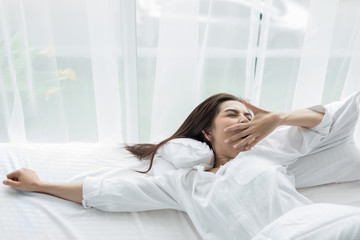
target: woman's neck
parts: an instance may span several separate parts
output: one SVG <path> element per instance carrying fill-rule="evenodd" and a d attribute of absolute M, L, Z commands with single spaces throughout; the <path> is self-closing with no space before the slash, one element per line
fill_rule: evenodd
<path fill-rule="evenodd" d="M 216 174 L 220 167 L 221 166 L 227 163 L 230 159 L 226 157 L 217 155 L 216 153 L 215 156 L 215 163 L 213 168 L 206 171 Z"/>
<path fill-rule="evenodd" d="M 218 168 L 223 165 L 226 164 L 229 160 L 230 162 L 230 158 L 223 156 L 215 156 L 215 163 L 214 168 Z"/>

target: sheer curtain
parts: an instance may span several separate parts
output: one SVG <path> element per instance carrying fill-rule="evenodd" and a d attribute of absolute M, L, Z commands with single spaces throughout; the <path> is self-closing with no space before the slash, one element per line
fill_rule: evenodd
<path fill-rule="evenodd" d="M 201 101 L 214 93 L 225 92 L 248 98 L 253 103 L 270 110 L 284 111 L 320 103 L 324 104 L 343 98 L 360 89 L 360 2 L 356 0 L 207 0 L 103 0 L 65 0 L 61 1 L 39 0 L 0 0 L 0 142 L 45 142 L 52 143 L 81 142 L 141 142 L 158 141 L 171 135 L 195 106 Z M 360 130 L 356 137 L 360 144 Z"/>

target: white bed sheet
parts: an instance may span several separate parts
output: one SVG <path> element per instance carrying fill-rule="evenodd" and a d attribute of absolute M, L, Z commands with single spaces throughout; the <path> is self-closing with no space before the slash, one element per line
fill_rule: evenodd
<path fill-rule="evenodd" d="M 151 211 L 136 213 L 112 213 L 102 212 L 96 209 L 85 209 L 81 205 L 47 195 L 35 193 L 23 193 L 0 184 L 0 227 L 1 239 L 149 239 L 201 239 L 186 213 L 172 210 Z M 35 170 L 43 181 L 58 182 L 81 181 L 87 176 L 97 176 L 101 175 L 131 177 L 144 176 L 128 169 L 130 167 L 136 169 L 143 169 L 147 168 L 147 162 L 140 162 L 131 156 L 119 145 L 106 145 L 77 143 L 67 144 L 8 144 L 2 143 L 0 147 L 0 174 L 4 180 L 6 174 L 21 167 L 27 167 Z M 317 203 L 324 202 L 341 204 L 360 207 L 360 181 L 347 183 L 331 184 L 309 188 L 299 189 L 299 191 L 311 200 Z"/>
<path fill-rule="evenodd" d="M 102 212 L 96 209 L 86 209 L 81 205 L 40 193 L 24 193 L 10 188 L 1 184 L 0 189 L 0 239 L 128 239 L 201 239 L 186 213 L 170 210 L 153 211 L 134 213 L 112 213 Z M 138 169 L 145 166 L 146 162 L 141 163 L 127 154 L 119 145 L 76 144 L 63 145 L 53 144 L 34 144 L 24 145 L 0 144 L 0 174 L 3 180 L 7 173 L 22 167 L 27 167 L 36 171 L 42 180 L 52 182 L 82 181 L 86 176 L 97 176 L 106 174 L 110 176 L 121 175 L 125 177 L 132 177 L 141 176 L 141 174 L 125 169 L 131 167 Z"/>
<path fill-rule="evenodd" d="M 298 189 L 298 191 L 311 200 L 316 203 L 328 203 L 339 204 L 357 207 L 360 207 L 360 181 L 358 180 L 356 181 L 340 183 L 337 183 L 322 185 L 314 187 L 304 188 Z"/>

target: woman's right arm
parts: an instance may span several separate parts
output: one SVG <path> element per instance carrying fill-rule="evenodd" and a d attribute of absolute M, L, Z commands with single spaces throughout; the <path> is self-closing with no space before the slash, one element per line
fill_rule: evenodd
<path fill-rule="evenodd" d="M 7 175 L 7 179 L 3 181 L 3 184 L 14 188 L 21 191 L 32 192 L 37 192 L 44 193 L 52 195 L 68 200 L 78 203 L 82 203 L 83 189 L 83 182 L 69 183 L 49 183 L 41 181 L 38 176 L 33 170 L 26 168 L 22 168 Z"/>

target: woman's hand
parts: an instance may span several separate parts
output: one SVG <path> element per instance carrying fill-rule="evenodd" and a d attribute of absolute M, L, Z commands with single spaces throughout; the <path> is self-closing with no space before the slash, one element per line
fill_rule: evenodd
<path fill-rule="evenodd" d="M 228 138 L 226 141 L 234 146 L 234 148 L 243 148 L 244 150 L 248 150 L 255 146 L 259 142 L 267 136 L 276 128 L 280 125 L 281 121 L 280 115 L 277 113 L 264 110 L 253 105 L 243 100 L 243 104 L 252 111 L 254 115 L 251 121 L 244 123 L 238 123 L 223 130 L 226 132 L 231 132 L 233 133 L 232 137 Z"/>
<path fill-rule="evenodd" d="M 37 191 L 39 186 L 40 186 L 41 182 L 38 176 L 35 171 L 32 170 L 27 168 L 22 168 L 18 170 L 8 174 L 7 176 L 7 180 L 4 180 L 3 183 L 5 185 L 10 186 L 18 190 L 23 191 L 31 192 L 33 191 Z"/>
<path fill-rule="evenodd" d="M 22 168 L 7 175 L 7 180 L 2 181 L 4 185 L 10 186 L 20 191 L 35 192 L 45 193 L 78 203 L 82 203 L 83 186 L 83 182 L 58 183 L 48 183 L 40 181 L 38 176 L 35 171 L 27 168 Z"/>

